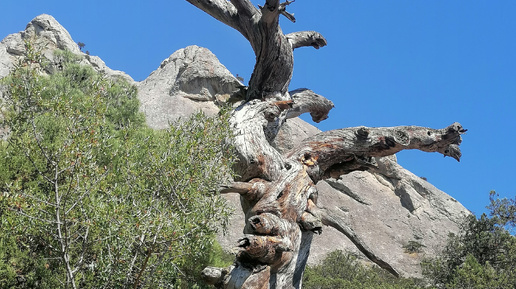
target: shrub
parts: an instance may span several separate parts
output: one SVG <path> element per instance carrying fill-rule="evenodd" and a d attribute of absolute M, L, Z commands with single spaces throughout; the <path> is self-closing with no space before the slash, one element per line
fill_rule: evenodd
<path fill-rule="evenodd" d="M 68 52 L 56 52 L 60 63 L 52 75 L 45 76 L 43 72 L 47 68 L 40 54 L 27 42 L 27 58 L 2 82 L 6 90 L 2 107 L 1 124 L 7 134 L 0 143 L 0 274 L 0 288 L 192 288 L 204 286 L 197 282 L 197 272 L 210 261 L 210 252 L 214 244 L 213 235 L 227 223 L 228 211 L 222 198 L 215 193 L 218 185 L 231 175 L 231 164 L 227 116 L 223 114 L 210 118 L 200 113 L 163 131 L 154 131 L 145 127 L 143 117 L 139 112 L 135 87 L 122 80 L 109 79 L 97 73 L 91 67 L 79 65 L 80 59 Z"/>
<path fill-rule="evenodd" d="M 406 245 L 402 246 L 406 253 L 420 253 L 422 252 L 422 248 L 427 247 L 417 241 L 411 240 L 413 241 L 409 241 Z"/>
<path fill-rule="evenodd" d="M 342 288 L 359 289 L 388 289 L 421 288 L 418 280 L 402 278 L 397 278 L 380 268 L 376 267 L 369 267 L 363 264 L 353 255 L 338 250 L 331 252 L 321 264 L 311 267 L 307 267 L 303 279 L 303 288 L 308 289 L 338 289 Z"/>
<path fill-rule="evenodd" d="M 498 223 L 497 218 L 489 218 L 484 214 L 478 219 L 472 215 L 467 217 L 458 235 L 450 235 L 448 242 L 441 255 L 435 258 L 425 260 L 422 265 L 424 274 L 432 284 L 438 288 L 516 288 L 516 253 L 516 237 L 512 235 Z"/>

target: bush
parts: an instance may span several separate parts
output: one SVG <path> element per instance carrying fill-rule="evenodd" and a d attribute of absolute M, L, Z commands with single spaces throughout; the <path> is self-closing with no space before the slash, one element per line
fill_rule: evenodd
<path fill-rule="evenodd" d="M 511 235 L 505 228 L 500 225 L 497 218 L 489 218 L 484 214 L 478 219 L 472 215 L 468 216 L 463 224 L 459 235 L 451 235 L 440 257 L 425 260 L 422 265 L 424 274 L 432 284 L 438 288 L 516 288 L 516 244 L 516 237 Z"/>
<path fill-rule="evenodd" d="M 427 247 L 417 241 L 411 240 L 413 241 L 409 241 L 406 245 L 402 246 L 406 253 L 420 253 L 422 252 L 422 248 Z"/>
<path fill-rule="evenodd" d="M 108 79 L 88 67 L 79 64 L 80 59 L 68 52 L 56 52 L 60 63 L 53 75 L 45 76 L 42 72 L 47 68 L 40 54 L 27 42 L 27 58 L 2 83 L 6 89 L 2 106 L 1 126 L 7 132 L 0 144 L 0 288 L 199 288 L 198 271 L 211 260 L 210 252 L 214 245 L 214 234 L 227 223 L 228 211 L 222 198 L 215 193 L 218 185 L 230 176 L 232 161 L 227 140 L 229 133 L 226 114 L 210 118 L 200 113 L 163 131 L 154 131 L 145 127 L 143 117 L 138 111 L 139 104 L 135 87 L 121 80 Z"/>
<path fill-rule="evenodd" d="M 409 289 L 420 288 L 418 280 L 402 278 L 397 278 L 380 268 L 376 267 L 371 268 L 361 264 L 357 258 L 351 254 L 342 252 L 338 251 L 331 252 L 321 264 L 313 267 L 307 267 L 303 278 L 303 288 L 308 289 L 338 289 L 342 288 L 371 289 Z"/>
<path fill-rule="evenodd" d="M 516 234 L 516 197 L 512 199 L 508 199 L 506 198 L 500 199 L 498 194 L 494 191 L 491 190 L 489 200 L 490 198 L 490 205 L 487 207 L 490 211 L 490 216 L 495 219 L 500 226 L 504 226 L 507 230 L 513 234 Z"/>

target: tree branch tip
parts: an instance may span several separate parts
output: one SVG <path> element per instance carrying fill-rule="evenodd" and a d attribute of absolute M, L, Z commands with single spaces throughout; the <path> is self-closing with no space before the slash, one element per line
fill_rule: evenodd
<path fill-rule="evenodd" d="M 294 14 L 289 13 L 285 11 L 281 11 L 279 12 L 289 20 L 294 23 L 296 23 L 296 17 L 295 19 Z"/>
<path fill-rule="evenodd" d="M 295 0 L 288 1 L 288 0 L 282 3 L 280 3 L 279 8 L 279 9 L 283 9 L 283 11 L 286 7 L 287 6 L 295 2 Z"/>
<path fill-rule="evenodd" d="M 458 144 L 452 144 L 454 143 L 450 144 L 442 151 L 441 152 L 444 156 L 444 157 L 448 156 L 453 158 L 459 162 L 462 155 Z"/>
<path fill-rule="evenodd" d="M 290 1 L 287 1 L 280 4 L 278 8 L 278 11 L 289 20 L 294 23 L 296 22 L 296 18 L 295 18 L 293 13 L 290 13 L 286 11 L 286 6 L 290 5 L 292 3 L 296 1 L 294 0 Z"/>
<path fill-rule="evenodd" d="M 287 1 L 280 4 L 286 6 L 290 5 L 290 4 L 295 2 L 295 0 L 288 1 L 288 0 Z"/>
<path fill-rule="evenodd" d="M 320 235 L 322 232 L 322 227 L 323 225 L 321 219 L 316 216 L 309 211 L 305 211 L 302 215 L 300 220 L 298 222 L 301 227 L 306 231 L 311 231 L 315 233 Z"/>
<path fill-rule="evenodd" d="M 447 127 L 447 131 L 450 132 L 458 132 L 459 134 L 463 134 L 467 132 L 468 130 L 464 128 L 463 127 L 460 123 L 456 122 L 454 122 L 454 123 Z"/>

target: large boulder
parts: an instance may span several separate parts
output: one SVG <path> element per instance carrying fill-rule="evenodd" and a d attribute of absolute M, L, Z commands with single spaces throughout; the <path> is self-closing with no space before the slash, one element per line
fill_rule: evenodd
<path fill-rule="evenodd" d="M 225 101 L 243 85 L 221 64 L 213 53 L 207 49 L 196 46 L 190 46 L 175 52 L 168 58 L 163 61 L 158 69 L 151 73 L 149 77 L 138 84 L 139 96 L 142 111 L 146 114 L 147 123 L 151 128 L 161 129 L 167 127 L 169 122 L 182 117 L 186 117 L 200 110 L 210 115 L 218 112 L 217 102 Z"/>
<path fill-rule="evenodd" d="M 420 261 L 423 256 L 435 256 L 446 242 L 448 234 L 458 232 L 461 220 L 470 212 L 450 196 L 400 166 L 394 157 L 376 159 L 377 169 L 369 172 L 355 172 L 332 179 L 319 182 L 319 204 L 340 211 L 343 219 L 362 241 L 376 254 L 405 276 L 421 277 Z M 54 48 L 67 49 L 83 57 L 83 64 L 89 65 L 111 77 L 122 77 L 138 85 L 141 110 L 146 114 L 148 126 L 158 129 L 166 128 L 170 122 L 200 110 L 212 115 L 218 111 L 217 104 L 226 100 L 243 85 L 226 69 L 208 49 L 195 46 L 191 46 L 177 51 L 168 58 L 144 81 L 136 83 L 125 73 L 109 69 L 100 58 L 83 54 L 68 33 L 55 19 L 48 15 L 40 15 L 30 22 L 25 31 L 9 35 L 0 42 L 0 77 L 5 76 L 17 61 L 24 56 L 24 41 L 29 40 L 43 49 L 43 53 L 52 64 Z M 318 263 L 328 252 L 338 249 L 352 252 L 367 260 L 346 237 L 332 228 L 324 227 L 322 235 L 316 235 L 313 241 L 309 263 Z M 316 134 L 320 130 L 298 118 L 287 121 L 273 143 L 281 152 L 290 149 L 305 138 Z M 235 209 L 226 235 L 220 234 L 218 239 L 225 249 L 232 250 L 243 233 L 244 219 L 238 195 L 228 195 L 228 204 Z M 419 251 L 413 248 L 420 244 Z"/>
<path fill-rule="evenodd" d="M 446 242 L 449 233 L 457 233 L 459 224 L 470 212 L 454 199 L 419 177 L 406 170 L 389 157 L 377 161 L 388 164 L 392 170 L 387 174 L 381 170 L 375 173 L 358 171 L 319 183 L 319 205 L 342 211 L 347 223 L 368 247 L 372 249 L 376 255 L 380 257 L 405 276 L 416 277 L 421 277 L 421 269 L 419 265 L 423 257 L 434 256 L 439 253 Z M 312 249 L 311 262 L 317 262 L 330 250 L 335 248 L 328 248 L 328 240 L 335 244 L 336 248 L 353 251 L 362 256 L 352 245 L 341 243 L 336 245 L 334 240 L 338 240 L 340 234 L 331 228 L 320 236 L 316 237 Z"/>

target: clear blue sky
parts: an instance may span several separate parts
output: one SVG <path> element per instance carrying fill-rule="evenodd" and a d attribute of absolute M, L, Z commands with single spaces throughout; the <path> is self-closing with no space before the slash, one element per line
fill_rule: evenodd
<path fill-rule="evenodd" d="M 334 101 L 336 107 L 330 114 L 330 118 L 317 126 L 323 130 L 362 125 L 379 126 L 416 125 L 443 128 L 458 120 L 468 131 L 462 145 L 463 158 L 460 163 L 437 154 L 412 151 L 398 154 L 399 163 L 419 176 L 426 177 L 432 184 L 451 195 L 477 214 L 484 212 L 490 190 L 495 190 L 503 196 L 512 197 L 516 196 L 516 156 L 511 147 L 516 144 L 516 0 L 480 0 L 470 1 L 448 0 L 375 0 L 298 0 L 287 8 L 299 19 L 294 25 L 283 18 L 281 23 L 284 33 L 303 30 L 317 30 L 328 39 L 328 46 L 321 49 L 303 48 L 296 50 L 294 74 L 290 89 L 306 87 Z M 210 48 L 231 72 L 249 79 L 254 63 L 254 56 L 248 43 L 239 33 L 213 19 L 183 0 L 153 1 L 63 1 L 4 1 L 0 6 L 0 38 L 22 30 L 31 19 L 42 13 L 51 14 L 69 31 L 75 41 L 83 42 L 92 55 L 99 55 L 111 68 L 125 71 L 136 80 L 143 80 L 166 58 L 176 50 L 194 44 Z M 253 4 L 263 4 L 264 0 L 253 0 Z"/>

